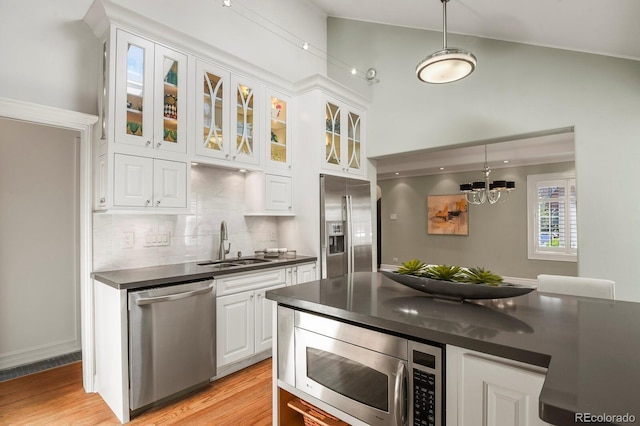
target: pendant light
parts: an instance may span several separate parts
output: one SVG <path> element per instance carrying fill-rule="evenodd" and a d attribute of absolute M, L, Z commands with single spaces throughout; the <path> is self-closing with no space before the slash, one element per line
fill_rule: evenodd
<path fill-rule="evenodd" d="M 477 61 L 475 56 L 470 52 L 460 49 L 447 47 L 447 23 L 446 6 L 449 0 L 441 0 L 443 7 L 443 49 L 433 53 L 428 56 L 417 65 L 416 72 L 418 79 L 424 82 L 437 84 L 453 82 L 461 79 L 467 76 L 474 71 Z"/>

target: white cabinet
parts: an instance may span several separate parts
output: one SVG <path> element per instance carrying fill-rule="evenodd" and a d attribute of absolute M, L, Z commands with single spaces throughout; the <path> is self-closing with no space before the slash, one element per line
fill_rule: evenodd
<path fill-rule="evenodd" d="M 325 122 L 324 141 L 321 154 L 323 159 L 322 165 L 325 169 L 350 174 L 363 175 L 362 163 L 363 159 L 364 145 L 363 135 L 364 131 L 363 120 L 364 113 L 349 105 L 327 96 L 324 101 L 324 114 Z"/>
<path fill-rule="evenodd" d="M 114 205 L 124 207 L 185 208 L 187 195 L 187 163 L 155 159 L 144 157 L 121 154 L 116 154 L 114 168 Z"/>
<path fill-rule="evenodd" d="M 233 89 L 235 104 L 231 114 L 231 129 L 234 135 L 232 145 L 231 159 L 237 162 L 256 165 L 260 164 L 260 109 L 262 105 L 261 100 L 260 85 L 256 82 L 240 76 L 231 75 L 231 84 Z"/>
<path fill-rule="evenodd" d="M 518 426 L 548 425 L 539 418 L 538 411 L 539 396 L 545 377 L 546 369 L 473 351 L 452 346 L 446 346 L 447 366 L 447 390 L 446 400 L 447 408 L 446 417 L 448 426 L 459 426 L 481 424 L 488 426 Z"/>
<path fill-rule="evenodd" d="M 216 280 L 218 296 L 217 301 L 217 366 L 221 367 L 250 357 L 255 354 L 271 349 L 272 341 L 272 301 L 265 298 L 266 291 L 282 287 L 286 285 L 284 268 L 279 268 L 229 276 Z"/>
<path fill-rule="evenodd" d="M 187 56 L 161 45 L 118 29 L 116 33 L 115 119 L 115 142 L 153 149 L 175 152 L 186 152 L 187 131 L 186 127 L 187 69 Z"/>
<path fill-rule="evenodd" d="M 365 127 L 366 113 L 369 102 L 356 92 L 325 77 L 316 75 L 297 83 L 295 101 L 296 120 L 295 135 L 296 142 L 293 152 L 296 164 L 302 164 L 318 173 L 330 172 L 337 175 L 361 177 L 366 176 L 366 146 Z M 300 144 L 305 144 L 305 150 L 300 149 Z"/>
<path fill-rule="evenodd" d="M 316 262 L 308 263 L 297 265 L 287 268 L 287 285 L 294 285 L 303 283 L 313 281 L 317 279 L 317 271 Z"/>
<path fill-rule="evenodd" d="M 266 143 L 265 170 L 272 170 L 277 173 L 284 174 L 289 174 L 292 166 L 291 151 L 292 140 L 291 136 L 292 130 L 291 121 L 292 101 L 290 97 L 269 88 L 265 88 L 265 98 L 267 103 L 264 123 L 269 123 L 269 125 L 265 125 L 265 139 Z"/>
<path fill-rule="evenodd" d="M 190 182 L 188 175 L 187 141 L 188 97 L 187 77 L 189 73 L 187 55 L 146 38 L 131 33 L 111 23 L 107 28 L 103 45 L 103 73 L 100 109 L 102 138 L 96 142 L 94 162 L 94 206 L 96 210 L 120 210 L 171 213 L 185 213 L 188 207 Z"/>
<path fill-rule="evenodd" d="M 201 61 L 197 61 L 196 68 L 196 124 L 195 155 L 226 160 L 230 159 L 230 127 L 228 94 L 230 89 L 230 72 L 211 64 Z"/>
<path fill-rule="evenodd" d="M 290 216 L 294 215 L 293 200 L 292 176 L 284 176 L 265 173 L 258 171 L 246 173 L 245 182 L 245 191 L 246 211 L 245 215 L 250 216 Z"/>

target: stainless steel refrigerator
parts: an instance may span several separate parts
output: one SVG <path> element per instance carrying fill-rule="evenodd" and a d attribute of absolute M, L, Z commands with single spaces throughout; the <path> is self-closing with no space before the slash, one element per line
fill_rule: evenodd
<path fill-rule="evenodd" d="M 322 278 L 331 278 L 354 272 L 372 271 L 372 240 L 371 185 L 369 181 L 339 177 L 330 175 L 320 174 L 320 210 L 321 254 L 320 259 Z"/>

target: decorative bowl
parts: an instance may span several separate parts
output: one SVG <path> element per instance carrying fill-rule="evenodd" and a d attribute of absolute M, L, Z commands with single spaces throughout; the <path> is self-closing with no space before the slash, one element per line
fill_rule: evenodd
<path fill-rule="evenodd" d="M 428 278 L 388 271 L 382 271 L 382 274 L 392 280 L 404 285 L 431 295 L 435 297 L 454 300 L 477 299 L 494 299 L 515 297 L 526 294 L 534 290 L 536 287 L 506 283 L 501 283 L 498 285 L 463 283 L 436 280 Z"/>

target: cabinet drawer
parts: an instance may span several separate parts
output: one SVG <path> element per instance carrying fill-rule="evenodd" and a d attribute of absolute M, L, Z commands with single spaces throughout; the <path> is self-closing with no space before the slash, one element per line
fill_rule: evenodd
<path fill-rule="evenodd" d="M 216 280 L 217 286 L 217 295 L 225 295 L 245 291 L 263 288 L 285 283 L 286 279 L 285 268 L 279 268 L 277 269 L 271 269 L 263 270 L 251 273 L 246 273 L 222 277 Z"/>

